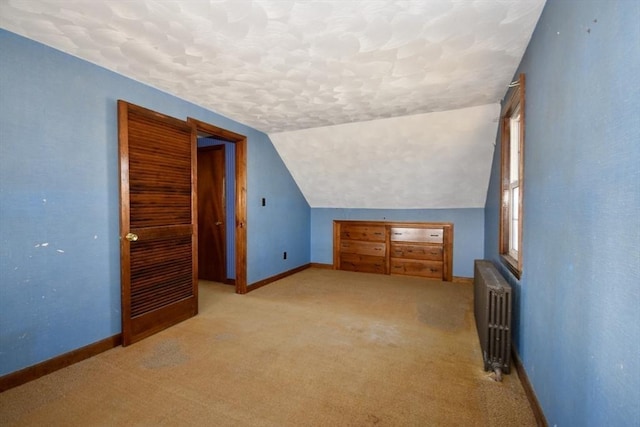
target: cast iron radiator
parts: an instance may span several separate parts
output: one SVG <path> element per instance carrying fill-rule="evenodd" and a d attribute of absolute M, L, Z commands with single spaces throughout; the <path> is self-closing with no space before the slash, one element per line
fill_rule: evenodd
<path fill-rule="evenodd" d="M 501 381 L 503 372 L 508 374 L 510 370 L 511 352 L 511 331 L 512 295 L 511 288 L 504 278 L 498 271 L 492 262 L 487 260 L 475 260 L 474 271 L 474 312 L 484 363 L 484 371 L 494 370 L 497 381 Z"/>

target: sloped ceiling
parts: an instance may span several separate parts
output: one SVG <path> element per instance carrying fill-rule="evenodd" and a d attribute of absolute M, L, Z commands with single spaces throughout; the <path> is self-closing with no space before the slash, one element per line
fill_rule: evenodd
<path fill-rule="evenodd" d="M 497 105 L 514 73 L 544 5 L 544 0 L 233 0 L 149 0 L 100 2 L 92 0 L 1 0 L 0 21 L 2 27 L 150 85 L 268 133 L 312 206 L 363 207 L 475 207 L 486 191 L 491 158 L 482 150 L 492 146 L 497 126 Z M 382 173 L 386 184 L 371 185 L 374 165 L 379 172 L 384 153 L 400 154 L 408 161 L 387 161 Z M 425 179 L 432 180 L 432 171 L 439 171 L 439 191 L 425 191 Z M 471 135 L 461 123 L 468 114 L 473 123 L 463 123 L 479 131 Z M 482 151 L 483 164 L 470 167 Z"/>
<path fill-rule="evenodd" d="M 472 208 L 484 206 L 495 139 L 496 123 L 500 108 L 498 103 L 464 109 L 416 115 L 272 134 L 271 138 L 312 207 L 403 208 Z"/>

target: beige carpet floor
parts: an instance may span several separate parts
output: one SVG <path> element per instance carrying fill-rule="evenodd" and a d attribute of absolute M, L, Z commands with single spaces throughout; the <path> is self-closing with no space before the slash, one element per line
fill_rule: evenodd
<path fill-rule="evenodd" d="M 5 426 L 463 426 L 536 426 L 535 420 L 515 370 L 500 383 L 493 381 L 490 374 L 482 370 L 482 361 L 473 317 L 471 285 L 419 279 L 316 269 L 309 269 L 244 295 L 235 295 L 231 286 L 207 282 L 200 283 L 200 315 L 126 348 L 120 347 L 0 394 L 0 425 Z"/>

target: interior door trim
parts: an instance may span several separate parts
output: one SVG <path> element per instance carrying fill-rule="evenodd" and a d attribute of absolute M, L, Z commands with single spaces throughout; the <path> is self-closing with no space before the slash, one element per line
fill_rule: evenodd
<path fill-rule="evenodd" d="M 235 268 L 236 272 L 235 285 L 235 291 L 239 294 L 243 294 L 247 293 L 247 182 L 247 137 L 205 122 L 189 117 L 188 116 L 187 121 L 195 129 L 196 133 L 199 131 L 210 135 L 218 139 L 226 141 L 235 144 L 235 217 Z"/>

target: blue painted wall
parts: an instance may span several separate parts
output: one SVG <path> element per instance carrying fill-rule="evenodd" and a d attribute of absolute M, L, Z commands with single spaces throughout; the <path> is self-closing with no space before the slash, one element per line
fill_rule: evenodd
<path fill-rule="evenodd" d="M 640 1 L 594 1 L 548 0 L 540 20 L 520 66 L 527 78 L 523 258 L 523 276 L 518 282 L 502 267 L 516 291 L 514 341 L 550 426 L 640 426 L 640 88 Z M 495 153 L 485 212 L 485 255 L 498 263 L 499 152 Z"/>
<path fill-rule="evenodd" d="M 122 99 L 184 120 L 189 116 L 248 136 L 248 158 L 248 281 L 252 283 L 309 262 L 310 209 L 267 136 L 263 133 L 155 89 L 19 36 L 0 29 L 0 375 L 6 374 L 116 334 L 120 332 L 120 296 L 118 166 L 116 100 Z M 259 207 L 260 197 L 267 197 L 268 207 Z M 286 261 L 281 259 L 284 250 L 290 255 Z"/>
<path fill-rule="evenodd" d="M 376 209 L 353 209 L 311 208 L 311 260 L 316 263 L 333 264 L 333 220 L 380 220 L 434 222 L 452 222 L 454 226 L 454 243 L 453 272 L 454 276 L 473 277 L 473 260 L 483 258 L 484 238 L 484 209 Z"/>
<path fill-rule="evenodd" d="M 248 209 L 252 214 L 248 229 L 248 254 L 255 267 L 248 272 L 248 282 L 253 284 L 257 281 L 300 266 L 310 262 L 310 208 L 273 145 L 269 143 L 253 147 L 253 155 L 248 167 L 261 170 L 260 181 L 253 183 L 251 192 L 247 200 Z M 283 252 L 287 252 L 287 260 L 283 259 Z M 265 198 L 265 207 L 260 201 Z"/>

